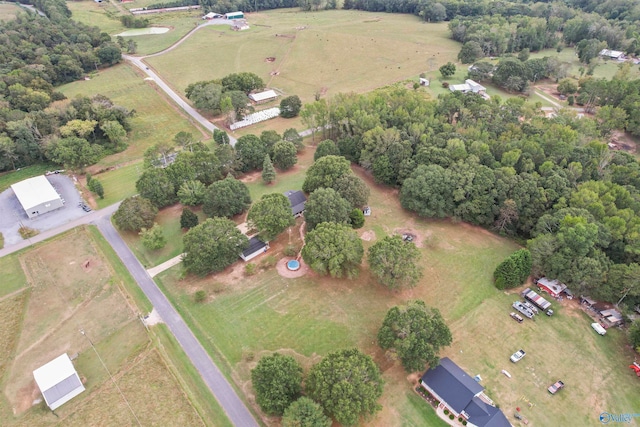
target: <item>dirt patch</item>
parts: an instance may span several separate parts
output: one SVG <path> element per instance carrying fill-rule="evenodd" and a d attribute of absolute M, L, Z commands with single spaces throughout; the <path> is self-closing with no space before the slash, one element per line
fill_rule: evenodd
<path fill-rule="evenodd" d="M 274 57 L 267 57 L 266 59 L 265 57 L 265 62 L 275 62 L 276 58 Z"/>
<path fill-rule="evenodd" d="M 361 239 L 365 241 L 369 241 L 376 240 L 376 236 L 374 231 L 370 230 L 363 232 L 360 237 L 361 237 Z"/>
<path fill-rule="evenodd" d="M 39 403 L 39 395 L 40 393 L 35 381 L 31 381 L 30 383 L 18 390 L 17 395 L 15 401 L 15 405 L 12 409 L 14 415 L 22 413 L 26 411 L 35 404 Z"/>
<path fill-rule="evenodd" d="M 291 258 L 281 258 L 276 265 L 276 270 L 280 276 L 287 278 L 295 278 L 303 276 L 309 272 L 309 267 L 301 258 L 298 260 L 300 264 L 300 268 L 296 271 L 292 271 L 287 268 L 287 262 L 293 259 Z"/>
<path fill-rule="evenodd" d="M 164 323 L 161 317 L 154 307 L 151 312 L 144 318 L 144 322 L 146 326 L 151 326 L 155 325 L 159 323 Z"/>
<path fill-rule="evenodd" d="M 254 182 L 260 179 L 261 179 L 261 171 L 253 171 L 255 172 L 248 173 L 238 179 L 242 182 L 247 183 L 249 183 Z"/>
<path fill-rule="evenodd" d="M 617 130 L 612 133 L 608 146 L 613 150 L 617 150 L 624 151 L 631 154 L 635 154 L 637 151 L 637 145 L 635 141 L 626 133 L 622 131 Z"/>
<path fill-rule="evenodd" d="M 415 229 L 411 228 L 396 228 L 393 233 L 403 236 L 411 236 L 413 243 L 419 248 L 424 247 L 425 235 Z"/>

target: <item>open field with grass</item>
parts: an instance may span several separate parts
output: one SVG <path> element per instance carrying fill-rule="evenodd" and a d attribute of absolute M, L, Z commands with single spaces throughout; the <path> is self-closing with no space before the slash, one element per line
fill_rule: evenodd
<path fill-rule="evenodd" d="M 93 1 L 67 1 L 67 6 L 72 13 L 72 19 L 87 25 L 99 27 L 103 31 L 111 35 L 124 31 L 126 28 L 122 24 L 119 18 L 121 15 L 120 11 L 109 1 L 104 1 L 100 3 Z"/>
<path fill-rule="evenodd" d="M 0 332 L 0 418 L 3 426 L 31 426 L 54 425 L 75 426 L 98 425 L 137 425 L 136 417 L 146 425 L 204 426 L 201 410 L 193 406 L 183 383 L 189 382 L 176 375 L 175 363 L 163 356 L 168 350 L 156 343 L 160 340 L 153 333 L 149 334 L 138 318 L 139 311 L 136 305 L 139 295 L 127 293 L 132 281 L 121 265 L 112 264 L 110 256 L 101 250 L 103 243 L 91 228 L 78 228 L 37 246 L 1 259 L 3 273 L 7 272 L 12 280 L 1 284 L 0 315 L 3 326 Z M 74 363 L 86 388 L 85 392 L 51 413 L 42 402 L 33 404 L 41 396 L 32 376 L 33 370 L 65 352 L 70 355 L 79 354 Z M 123 393 L 119 393 L 100 360 L 104 363 Z M 22 288 L 10 295 L 6 295 L 22 281 Z M 160 341 L 166 345 L 171 343 L 164 337 Z M 85 331 L 86 337 L 79 333 L 80 328 Z M 87 336 L 95 346 L 94 352 Z"/>
<path fill-rule="evenodd" d="M 181 92 L 192 82 L 220 78 L 230 73 L 245 71 L 253 72 L 262 77 L 268 86 L 280 89 L 285 95 L 296 94 L 308 103 L 317 91 L 329 97 L 339 92 L 368 91 L 426 71 L 427 59 L 435 56 L 438 67 L 455 58 L 459 49 L 459 44 L 449 39 L 446 24 L 424 24 L 415 16 L 337 10 L 313 13 L 301 12 L 295 9 L 281 9 L 247 15 L 251 29 L 237 33 L 224 26 L 214 26 L 201 29 L 176 49 L 166 54 L 148 59 L 149 63 Z M 266 57 L 275 57 L 275 62 L 265 62 Z M 269 74 L 276 70 L 280 72 L 276 77 Z M 184 68 L 177 64 L 190 64 Z"/>
<path fill-rule="evenodd" d="M 20 7 L 13 3 L 0 2 L 0 20 L 4 21 L 8 21 L 12 20 L 16 17 L 18 13 L 22 12 L 27 13 Z"/>
<path fill-rule="evenodd" d="M 48 171 L 56 169 L 60 166 L 52 164 L 34 164 L 14 171 L 6 172 L 0 174 L 0 192 L 2 192 L 9 188 L 11 185 L 20 181 L 43 174 Z"/>
<path fill-rule="evenodd" d="M 272 268 L 287 244 L 301 245 L 296 228 L 292 234 L 284 233 L 272 242 L 269 253 L 254 260 L 259 272 L 252 276 L 245 276 L 244 263 L 238 262 L 224 272 L 203 278 L 183 277 L 180 266 L 160 274 L 158 281 L 214 358 L 226 364 L 224 370 L 253 403 L 250 372 L 261 356 L 277 350 L 295 356 L 306 370 L 324 355 L 336 349 L 355 346 L 372 355 L 384 373 L 386 383 L 381 412 L 366 426 L 441 425 L 432 409 L 411 391 L 419 375 L 407 373 L 375 345 L 377 331 L 387 310 L 410 299 L 422 299 L 442 312 L 453 333 L 454 343 L 441 354 L 450 357 L 472 375 L 480 374 L 488 393 L 517 426 L 513 413 L 518 406 L 533 425 L 598 425 L 598 414 L 604 411 L 615 413 L 628 412 L 640 406 L 640 396 L 634 392 L 638 378 L 626 367 L 633 359 L 633 353 L 626 348 L 624 333 L 613 329 L 603 338 L 590 330 L 590 320 L 573 301 L 553 302 L 556 315 L 518 324 L 510 319 L 511 304 L 518 296 L 497 291 L 492 284 L 493 269 L 505 256 L 517 249 L 517 245 L 482 229 L 464 224 L 420 219 L 400 208 L 396 190 L 376 185 L 357 167 L 355 173 L 366 179 L 372 190 L 370 202 L 372 213 L 360 233 L 366 248 L 389 233 L 409 231 L 417 235 L 423 258 L 424 276 L 417 288 L 394 293 L 377 284 L 364 264 L 359 278 L 350 281 L 326 278 L 310 273 L 298 279 L 284 279 Z M 298 188 L 305 165 L 311 162 L 313 149 L 308 148 L 299 163 L 299 169 L 269 188 L 250 175 L 246 180 L 254 200 L 263 193 Z M 555 396 L 548 394 L 546 387 L 561 378 L 568 385 Z M 518 348 L 527 350 L 527 356 L 515 366 L 507 359 Z M 208 293 L 205 304 L 195 304 L 193 294 L 201 288 Z M 506 368 L 513 376 L 510 380 L 499 372 Z"/>

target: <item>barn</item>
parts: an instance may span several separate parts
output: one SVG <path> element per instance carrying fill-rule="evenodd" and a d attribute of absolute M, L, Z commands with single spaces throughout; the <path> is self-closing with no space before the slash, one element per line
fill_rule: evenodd
<path fill-rule="evenodd" d="M 279 96 L 278 95 L 274 90 L 269 90 L 261 92 L 249 94 L 248 97 L 249 97 L 251 101 L 255 102 L 257 104 L 261 104 L 275 99 Z"/>
<path fill-rule="evenodd" d="M 557 280 L 551 280 L 545 277 L 541 277 L 537 282 L 538 287 L 543 291 L 548 293 L 556 299 L 567 287 L 566 285 L 561 283 Z"/>
<path fill-rule="evenodd" d="M 68 355 L 65 353 L 34 371 L 33 376 L 43 396 L 48 407 L 53 411 L 85 390 L 83 385 Z"/>
<path fill-rule="evenodd" d="M 235 11 L 237 12 L 233 12 L 225 13 L 225 15 L 226 19 L 230 20 L 239 19 L 243 19 L 244 17 L 244 16 L 243 12 L 239 11 Z"/>
<path fill-rule="evenodd" d="M 11 186 L 17 198 L 25 212 L 30 219 L 62 207 L 64 203 L 60 196 L 44 175 L 23 180 Z"/>

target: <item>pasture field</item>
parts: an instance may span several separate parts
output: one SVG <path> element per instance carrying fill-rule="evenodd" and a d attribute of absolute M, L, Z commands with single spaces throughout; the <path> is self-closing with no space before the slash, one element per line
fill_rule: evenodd
<path fill-rule="evenodd" d="M 342 92 L 364 92 L 399 81 L 427 70 L 427 59 L 435 57 L 436 68 L 450 60 L 454 61 L 460 45 L 449 38 L 446 24 L 424 24 L 416 16 L 338 10 L 308 13 L 293 9 L 279 9 L 247 15 L 250 30 L 235 32 L 225 26 L 210 26 L 198 31 L 177 48 L 165 54 L 147 59 L 149 63 L 178 90 L 183 92 L 188 84 L 198 81 L 219 78 L 231 73 L 246 71 L 253 72 L 263 78 L 267 86 L 278 89 L 285 95 L 297 94 L 305 102 L 312 100 L 316 92 L 329 96 Z M 266 62 L 267 57 L 273 57 L 276 61 Z M 269 74 L 278 70 L 278 76 Z"/>
<path fill-rule="evenodd" d="M 25 10 L 13 3 L 0 2 L 0 20 L 7 22 L 14 19 L 20 12 L 27 13 Z"/>
<path fill-rule="evenodd" d="M 102 31 L 112 35 L 126 30 L 119 19 L 121 12 L 109 1 L 104 1 L 100 3 L 93 1 L 67 1 L 67 6 L 72 13 L 72 19 L 76 21 L 87 25 L 99 27 Z"/>
<path fill-rule="evenodd" d="M 136 302 L 141 295 L 127 293 L 133 282 L 121 265 L 111 263 L 114 255 L 101 250 L 104 243 L 93 228 L 78 228 L 37 246 L 1 259 L 4 273 L 8 267 L 11 282 L 22 283 L 21 288 L 8 295 L 14 283 L 1 282 L 0 316 L 3 326 L 0 330 L 0 418 L 3 426 L 36 426 L 137 425 L 136 417 L 145 425 L 204 426 L 203 416 L 220 421 L 220 425 L 228 425 L 223 416 L 209 415 L 216 408 L 205 409 L 201 392 L 197 391 L 191 374 L 184 375 L 182 367 L 174 365 L 182 356 L 169 347 L 174 345 L 164 332 L 155 333 L 156 326 L 149 333 L 141 323 Z M 87 390 L 55 411 L 55 415 L 39 400 L 40 394 L 32 375 L 34 369 L 65 352 L 70 355 L 78 354 L 74 364 Z M 116 389 L 111 374 L 123 394 Z M 82 328 L 87 336 L 79 333 Z M 103 361 L 110 373 L 104 369 Z"/>
<path fill-rule="evenodd" d="M 400 207 L 396 190 L 376 185 L 359 167 L 353 170 L 367 181 L 372 191 L 370 202 L 372 212 L 360 234 L 366 248 L 386 235 L 396 232 L 414 232 L 421 248 L 424 276 L 417 288 L 392 293 L 376 283 L 364 264 L 359 278 L 349 281 L 323 277 L 311 272 L 298 279 L 284 279 L 273 268 L 288 243 L 301 247 L 296 226 L 292 234 L 284 233 L 272 242 L 270 252 L 252 261 L 259 267 L 256 276 L 245 276 L 244 263 L 238 262 L 224 272 L 203 278 L 184 276 L 179 266 L 160 274 L 157 280 L 213 357 L 225 364 L 223 369 L 254 403 L 249 373 L 261 356 L 277 350 L 295 356 L 306 370 L 331 350 L 355 346 L 372 355 L 383 371 L 386 384 L 381 404 L 384 408 L 367 426 L 441 425 L 431 409 L 413 393 L 412 388 L 419 375 L 407 373 L 376 346 L 376 334 L 387 309 L 411 299 L 421 299 L 440 310 L 452 330 L 455 342 L 440 355 L 450 357 L 472 375 L 480 374 L 488 393 L 500 406 L 511 421 L 516 407 L 535 425 L 597 425 L 600 412 L 621 413 L 640 406 L 640 397 L 634 391 L 638 380 L 626 366 L 633 360 L 633 353 L 626 348 L 624 332 L 614 329 L 602 338 L 589 328 L 590 319 L 572 301 L 554 302 L 555 315 L 519 324 L 510 319 L 511 304 L 518 296 L 496 290 L 492 283 L 492 271 L 503 258 L 518 248 L 516 244 L 477 227 L 464 224 L 420 219 Z M 250 176 L 246 180 L 254 200 L 262 194 L 296 187 L 303 181 L 294 175 L 304 173 L 302 167 L 285 181 L 268 187 Z M 548 394 L 546 387 L 561 378 L 568 386 L 555 396 Z M 508 357 L 520 347 L 527 351 L 527 356 L 515 366 Z M 209 296 L 204 304 L 193 303 L 193 292 L 203 288 Z M 308 148 L 298 166 L 306 165 L 313 150 Z M 503 368 L 512 374 L 511 380 L 500 373 Z M 265 419 L 272 426 L 273 420 Z"/>

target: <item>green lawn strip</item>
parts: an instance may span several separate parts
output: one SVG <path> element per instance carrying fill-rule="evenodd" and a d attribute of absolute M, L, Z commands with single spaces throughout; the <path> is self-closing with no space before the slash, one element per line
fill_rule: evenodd
<path fill-rule="evenodd" d="M 170 359 L 172 372 L 178 371 L 178 380 L 181 384 L 186 385 L 185 391 L 198 412 L 205 421 L 212 420 L 214 426 L 226 426 L 231 425 L 219 404 L 212 397 L 210 391 L 191 362 L 186 356 L 173 336 L 163 324 L 150 329 L 156 340 L 162 353 Z M 134 300 L 138 308 L 144 312 L 148 312 L 152 309 L 152 305 L 142 291 L 111 247 L 96 227 L 89 225 L 88 229 L 95 242 L 121 279 L 127 292 Z"/>
<path fill-rule="evenodd" d="M 221 427 L 234 426 L 227 417 L 223 409 L 215 398 L 211 395 L 211 391 L 203 381 L 200 375 L 164 323 L 151 327 L 151 334 L 154 338 L 158 349 L 172 364 L 168 367 L 172 372 L 177 373 L 176 377 L 187 394 L 193 406 L 207 425 Z"/>
<path fill-rule="evenodd" d="M 137 162 L 98 174 L 92 176 L 99 180 L 102 184 L 105 192 L 104 199 L 94 198 L 99 208 L 103 208 L 111 205 L 133 195 L 138 194 L 134 184 L 142 173 L 143 169 L 142 162 Z"/>
<path fill-rule="evenodd" d="M 7 172 L 0 174 L 0 192 L 3 192 L 13 184 L 32 177 L 42 175 L 47 172 L 59 168 L 59 166 L 47 163 L 42 164 L 36 164 L 24 167 L 14 171 Z"/>
<path fill-rule="evenodd" d="M 151 311 L 152 305 L 135 281 L 112 248 L 104 238 L 96 226 L 87 226 L 88 232 L 109 262 L 129 295 L 134 299 L 139 310 L 144 313 Z"/>
<path fill-rule="evenodd" d="M 0 270 L 2 273 L 2 279 L 0 282 L 0 297 L 9 294 L 27 286 L 28 286 L 27 279 L 21 266 L 17 254 L 12 254 L 7 256 L 0 258 Z"/>
<path fill-rule="evenodd" d="M 125 151 L 108 156 L 103 159 L 95 166 L 88 170 L 93 173 L 112 167 L 130 163 L 132 160 L 141 159 L 147 148 L 161 141 L 172 140 L 175 135 L 181 131 L 190 132 L 198 139 L 203 136 L 198 129 L 192 125 L 186 116 L 181 113 L 156 90 L 154 82 L 146 81 L 127 64 L 122 64 L 102 70 L 88 81 L 76 81 L 57 88 L 68 97 L 73 99 L 76 95 L 89 96 L 100 94 L 106 96 L 111 99 L 114 103 L 136 111 L 131 120 L 131 126 L 132 130 L 128 136 L 128 147 Z"/>
<path fill-rule="evenodd" d="M 240 398 L 254 414 L 255 417 L 258 421 L 260 417 L 256 416 L 254 409 L 246 400 L 244 392 L 238 388 L 238 384 L 233 379 L 233 370 L 228 359 L 219 351 L 211 335 L 211 331 L 208 325 L 201 325 L 198 320 L 193 316 L 189 306 L 193 305 L 193 297 L 185 294 L 179 296 L 169 291 L 165 284 L 168 276 L 171 280 L 177 280 L 177 276 L 181 275 L 181 266 L 176 266 L 156 276 L 154 280 L 158 286 L 167 297 L 189 327 L 194 335 L 207 352 L 216 365 L 225 376 Z M 228 328 L 236 328 L 240 331 L 235 324 Z M 226 325 L 217 325 L 213 327 L 226 327 Z"/>
<path fill-rule="evenodd" d="M 418 427 L 422 426 L 437 427 L 443 427 L 449 425 L 438 416 L 432 406 L 421 397 L 412 391 L 408 390 L 405 395 L 405 404 L 400 412 L 403 417 L 401 425 L 406 426 L 413 426 Z"/>
<path fill-rule="evenodd" d="M 163 262 L 180 255 L 183 251 L 183 244 L 182 240 L 184 233 L 180 226 L 180 215 L 183 208 L 179 205 L 175 205 L 161 210 L 156 218 L 156 222 L 162 227 L 167 243 L 164 248 L 157 250 L 149 250 L 142 244 L 140 234 L 133 232 L 122 232 L 121 234 L 126 243 L 143 265 L 147 268 L 159 265 Z"/>
<path fill-rule="evenodd" d="M 143 16 L 150 21 L 150 26 L 159 27 L 170 27 L 169 31 L 162 34 L 153 34 L 130 37 L 125 37 L 126 40 L 130 39 L 136 42 L 137 46 L 136 55 L 146 55 L 155 53 L 163 50 L 171 46 L 178 41 L 199 24 L 203 23 L 202 16 L 204 12 L 197 10 L 189 12 L 182 12 L 162 13 Z M 222 30 L 230 30 L 230 26 L 224 25 L 218 27 Z M 136 0 L 135 7 L 141 7 Z"/>

